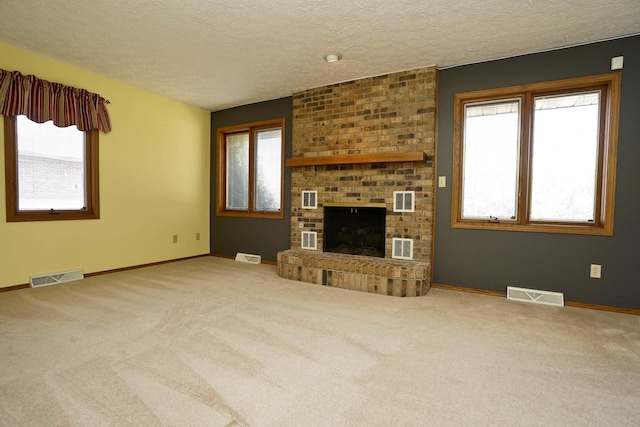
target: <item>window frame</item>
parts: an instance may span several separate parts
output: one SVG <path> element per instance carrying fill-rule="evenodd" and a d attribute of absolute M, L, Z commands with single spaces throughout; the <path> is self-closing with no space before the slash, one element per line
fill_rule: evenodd
<path fill-rule="evenodd" d="M 46 221 L 100 219 L 99 188 L 99 131 L 95 129 L 83 132 L 85 141 L 85 186 L 87 207 L 80 210 L 18 210 L 18 187 L 19 183 L 18 171 L 17 128 L 16 116 L 4 117 L 5 178 L 6 196 L 6 222 Z"/>
<path fill-rule="evenodd" d="M 599 75 L 469 92 L 455 94 L 454 101 L 453 166 L 452 189 L 451 228 L 575 234 L 612 236 L 614 227 L 614 213 L 620 98 L 621 73 L 616 72 Z M 595 90 L 601 90 L 598 162 L 596 188 L 596 208 L 593 223 L 585 223 L 550 221 L 534 221 L 529 219 L 530 213 L 532 176 L 533 120 L 533 99 L 545 95 L 558 95 Z M 520 149 L 518 161 L 518 176 L 515 220 L 476 219 L 462 218 L 462 205 L 464 146 L 465 105 L 474 103 L 506 100 L 520 98 L 522 110 L 520 120 Z"/>
<path fill-rule="evenodd" d="M 285 132 L 285 120 L 283 116 L 282 118 L 267 120 L 218 128 L 217 132 L 216 187 L 216 216 L 280 219 L 284 219 L 284 180 Z M 260 211 L 255 209 L 256 162 L 256 148 L 255 135 L 256 131 L 273 129 L 280 128 L 281 134 L 281 157 L 280 180 L 280 209 L 276 211 Z M 227 209 L 226 188 L 227 164 L 226 135 L 249 132 L 249 162 L 248 193 L 248 210 Z"/>

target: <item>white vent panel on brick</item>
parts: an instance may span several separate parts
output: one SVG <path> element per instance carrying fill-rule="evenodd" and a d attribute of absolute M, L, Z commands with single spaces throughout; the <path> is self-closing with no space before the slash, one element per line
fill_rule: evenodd
<path fill-rule="evenodd" d="M 302 234 L 302 239 L 301 248 L 304 249 L 313 250 L 317 250 L 317 232 L 303 231 Z"/>
<path fill-rule="evenodd" d="M 258 255 L 243 253 L 237 253 L 236 257 L 235 258 L 236 261 L 248 263 L 253 264 L 260 264 L 261 262 L 261 257 L 262 256 Z"/>
<path fill-rule="evenodd" d="M 415 212 L 415 191 L 393 191 L 394 205 L 394 212 Z"/>
<path fill-rule="evenodd" d="M 413 239 L 397 238 L 392 238 L 392 258 L 400 259 L 413 260 Z"/>
<path fill-rule="evenodd" d="M 302 191 L 302 208 L 307 209 L 317 209 L 317 191 Z"/>
<path fill-rule="evenodd" d="M 74 281 L 83 279 L 84 277 L 83 271 L 78 269 L 79 270 L 73 270 L 41 275 L 30 276 L 30 286 L 34 288 L 39 287 L 52 285 Z"/>
<path fill-rule="evenodd" d="M 507 286 L 507 299 L 516 301 L 555 306 L 564 306 L 564 298 L 563 293 L 554 292 Z"/>

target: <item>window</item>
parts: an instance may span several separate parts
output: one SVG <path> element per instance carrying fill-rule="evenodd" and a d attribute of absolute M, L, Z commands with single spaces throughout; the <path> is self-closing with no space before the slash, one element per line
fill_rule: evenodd
<path fill-rule="evenodd" d="M 218 129 L 217 142 L 217 196 L 216 211 L 218 216 L 228 216 L 274 218 L 283 219 L 283 212 L 281 206 L 283 198 L 283 169 L 284 119 L 273 120 Z"/>
<path fill-rule="evenodd" d="M 54 126 L 52 122 L 36 123 L 23 116 L 4 117 L 5 129 L 5 168 L 7 222 L 85 219 L 99 219 L 98 160 L 98 130 L 83 132 L 72 126 L 61 128 Z"/>
<path fill-rule="evenodd" d="M 620 86 L 620 73 L 459 94 L 455 95 L 453 197 L 451 219 L 452 227 L 522 231 L 606 235 L 613 235 L 613 220 Z"/>

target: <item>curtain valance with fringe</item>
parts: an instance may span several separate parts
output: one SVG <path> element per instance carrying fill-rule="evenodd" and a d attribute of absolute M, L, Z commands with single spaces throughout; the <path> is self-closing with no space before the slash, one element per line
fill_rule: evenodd
<path fill-rule="evenodd" d="M 96 129 L 106 133 L 112 129 L 106 105 L 108 101 L 97 94 L 85 90 L 43 80 L 31 75 L 23 75 L 17 71 L 8 71 L 0 69 L 0 114 L 7 116 L 25 115 L 34 122 L 41 123 L 51 120 L 57 127 L 64 127 L 75 125 L 81 131 Z"/>

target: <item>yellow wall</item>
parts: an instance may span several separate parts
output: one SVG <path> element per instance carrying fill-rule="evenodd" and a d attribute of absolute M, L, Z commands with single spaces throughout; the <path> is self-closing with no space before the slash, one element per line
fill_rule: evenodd
<path fill-rule="evenodd" d="M 0 43 L 0 68 L 10 71 L 15 70 L 44 79 L 86 89 L 110 100 L 109 110 L 113 130 L 107 134 L 99 134 L 101 219 L 96 220 L 6 223 L 4 153 L 0 150 L 0 234 L 0 287 L 28 283 L 30 275 L 41 274 L 79 268 L 88 273 L 209 253 L 209 186 L 210 112 L 176 101 L 4 44 Z M 179 236 L 178 244 L 171 241 L 174 234 Z M 201 236 L 198 242 L 195 237 L 198 231 Z M 2 131 L 0 141 L 4 143 Z"/>

